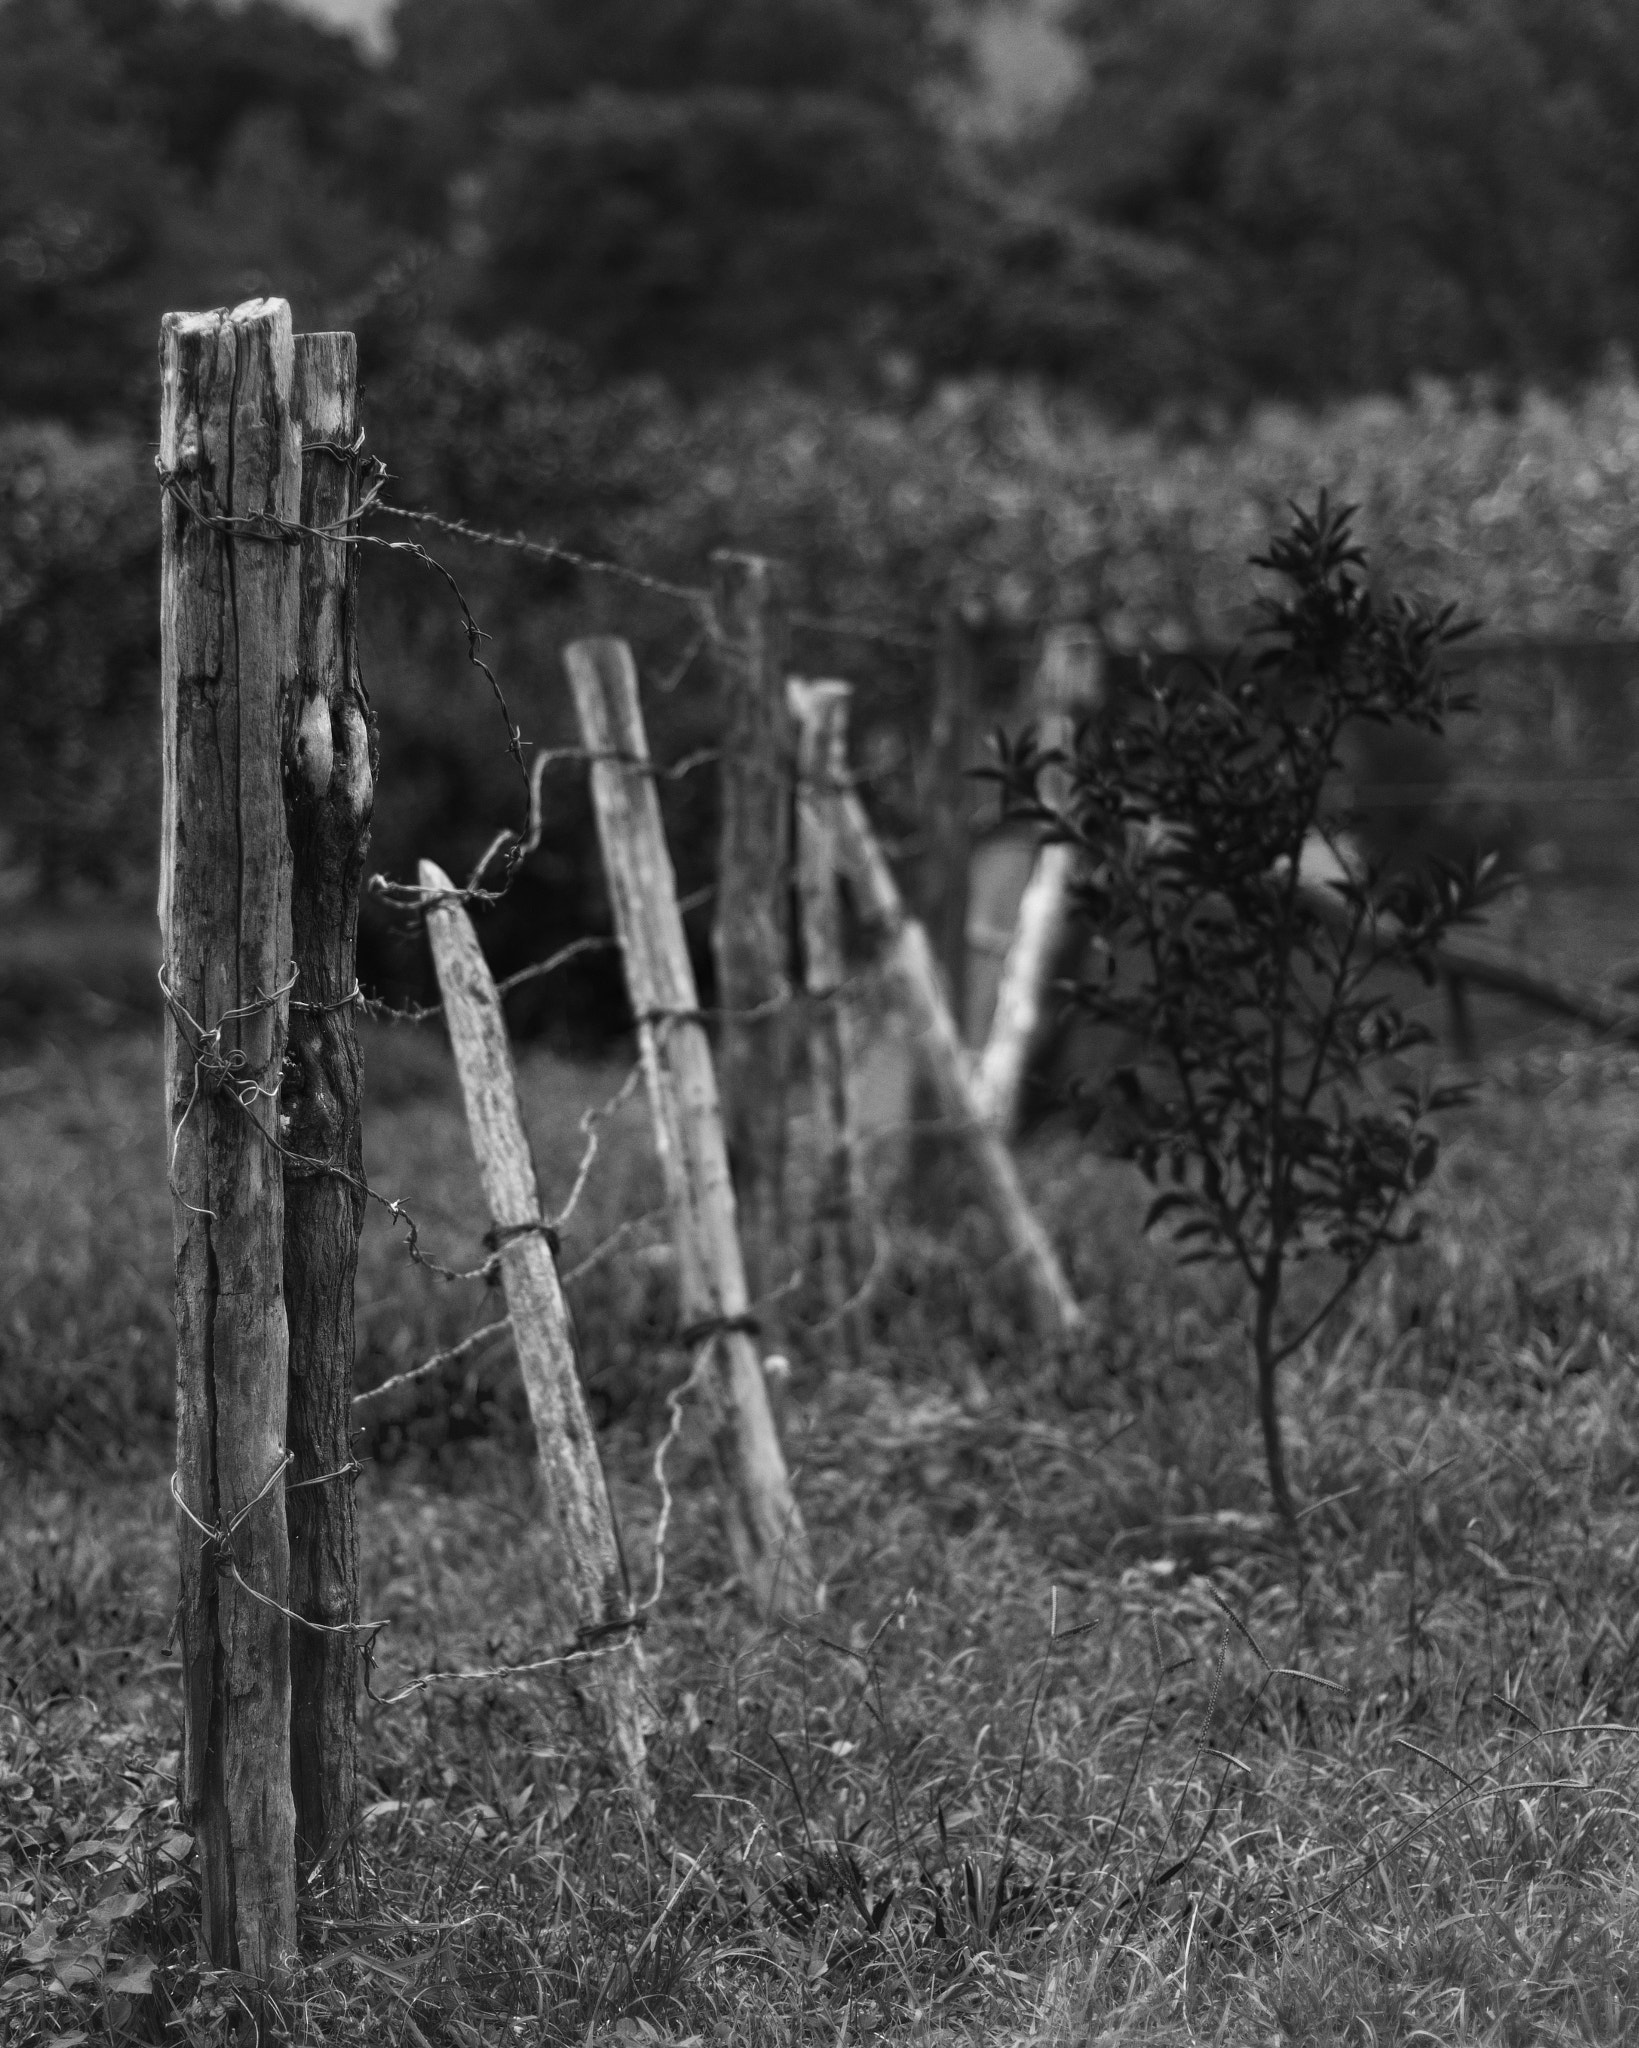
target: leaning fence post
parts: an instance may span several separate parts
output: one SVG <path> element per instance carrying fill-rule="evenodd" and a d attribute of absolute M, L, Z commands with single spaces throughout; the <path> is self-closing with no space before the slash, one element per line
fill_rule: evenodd
<path fill-rule="evenodd" d="M 577 1646 L 604 1650 L 577 1668 L 584 1673 L 630 1795 L 643 1813 L 650 1809 L 646 1772 L 644 1667 L 626 1573 L 596 1439 L 577 1369 L 575 1346 L 556 1268 L 551 1228 L 543 1217 L 536 1172 L 518 1101 L 516 1076 L 499 996 L 469 918 L 450 879 L 435 863 L 423 860 L 418 875 L 427 903 L 426 924 L 471 1137 L 493 1223 L 516 1350 L 533 1424 L 563 1591 L 552 1598 Z"/>
<path fill-rule="evenodd" d="M 974 1091 L 981 1113 L 1009 1140 L 1017 1127 L 1032 1055 L 1043 1037 L 1049 982 L 1063 955 L 1071 923 L 1075 854 L 1067 843 L 1052 843 L 1041 847 L 1018 910 L 1014 932 L 1005 957 L 990 1029 L 974 1071 Z M 1102 688 L 1102 651 L 1090 628 L 1076 625 L 1053 628 L 1048 634 L 1034 688 L 1041 746 L 1068 751 L 1075 741 L 1076 720 L 1098 703 Z M 1057 806 L 1067 799 L 1069 784 L 1066 770 L 1054 766 L 1043 775 L 1043 794 Z"/>
<path fill-rule="evenodd" d="M 973 1093 L 979 1112 L 1005 1139 L 1011 1140 L 1017 1128 L 1032 1051 L 1040 1037 L 1048 983 L 1069 927 L 1075 854 L 1067 844 L 1057 843 L 1041 848 L 1019 905 L 1015 926 L 1005 956 L 989 1033 L 973 1069 Z"/>
<path fill-rule="evenodd" d="M 1023 1271 L 1038 1333 L 1049 1340 L 1065 1340 L 1081 1328 L 1081 1314 L 1048 1235 L 1026 1200 L 1011 1154 L 980 1113 L 968 1075 L 962 1043 L 944 998 L 925 929 L 906 914 L 894 879 L 855 791 L 844 793 L 841 809 L 843 857 L 860 913 L 886 940 L 888 966 L 909 1017 L 919 1052 L 953 1136 L 965 1147 L 1004 1238 Z"/>
<path fill-rule="evenodd" d="M 285 1122 L 283 1287 L 289 1324 L 290 1607 L 318 1628 L 296 1628 L 291 1638 L 292 1762 L 298 1860 L 304 1874 L 337 1857 L 345 1892 L 351 1888 L 354 1857 L 346 1851 L 355 1814 L 357 1642 L 347 1627 L 357 1618 L 357 1546 L 351 1441 L 355 1277 L 363 1216 L 362 1065 L 354 1019 L 359 899 L 373 805 L 372 723 L 359 678 L 357 646 L 357 549 L 345 537 L 358 501 L 354 447 L 359 428 L 355 339 L 345 332 L 296 336 L 294 407 L 304 446 L 301 516 L 299 666 L 285 737 L 285 793 L 292 858 L 292 947 L 296 976 L 279 1109 Z"/>
<path fill-rule="evenodd" d="M 758 1299 L 770 1297 L 781 1279 L 786 1230 L 787 1079 L 790 1033 L 792 733 L 785 695 L 787 629 L 777 566 L 761 557 L 722 552 L 713 557 L 712 601 L 715 651 L 722 695 L 721 832 L 713 934 L 720 1022 L 718 1056 L 724 1117 L 750 1287 Z"/>
<path fill-rule="evenodd" d="M 276 1114 L 291 980 L 290 865 L 281 782 L 281 721 L 297 678 L 298 556 L 271 521 L 296 522 L 301 508 L 300 434 L 293 408 L 293 339 L 288 305 L 254 299 L 227 313 L 167 314 L 162 325 L 162 554 L 161 581 L 163 820 L 159 910 L 167 1001 L 165 1059 L 175 1246 L 178 1371 L 177 1479 L 184 1745 L 178 1804 L 198 1843 L 203 1949 L 211 1964 L 276 1984 L 295 1951 L 295 1833 L 290 1754 L 289 1561 L 284 1488 L 288 1334 L 282 1293 L 283 1207 Z"/>
<path fill-rule="evenodd" d="M 712 1410 L 712 1434 L 722 1508 L 735 1564 L 762 1608 L 796 1618 L 812 1612 L 818 1599 L 813 1563 L 776 1430 L 757 1348 L 711 1051 L 688 954 L 641 713 L 635 665 L 624 641 L 604 638 L 576 641 L 564 651 L 585 745 L 592 756 L 591 781 L 602 853 L 640 1042 L 656 1144 L 673 1222 L 687 1343 L 704 1347 L 696 1361 Z"/>
<path fill-rule="evenodd" d="M 851 1299 L 860 1285 L 857 1227 L 865 1202 L 854 1139 L 851 1094 L 853 1064 L 839 893 L 840 802 L 847 772 L 847 717 L 853 689 L 843 681 L 792 681 L 787 694 L 798 729 L 797 871 L 804 985 L 808 1001 L 808 1044 L 815 1172 L 813 1239 L 827 1307 L 836 1311 Z M 857 1357 L 860 1335 L 852 1317 L 845 1320 L 844 1339 Z"/>

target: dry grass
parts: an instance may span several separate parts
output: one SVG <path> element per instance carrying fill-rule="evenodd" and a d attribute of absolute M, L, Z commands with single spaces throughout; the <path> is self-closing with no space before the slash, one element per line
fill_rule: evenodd
<path fill-rule="evenodd" d="M 875 1306 L 867 1371 L 836 1370 L 797 1334 L 788 1439 L 831 1592 L 823 1619 L 800 1632 L 760 1630 L 726 1581 L 700 1444 L 685 1436 L 665 1602 L 651 1636 L 660 1814 L 647 1834 L 625 1813 L 572 1690 L 538 1681 L 436 1688 L 364 1718 L 363 1906 L 348 1918 L 317 1895 L 287 2024 L 297 2040 L 407 2044 L 537 2041 L 1522 2044 L 1639 2039 L 1639 1878 L 1633 1850 L 1639 1739 L 1639 1424 L 1632 1379 L 1639 1320 L 1639 1096 L 1630 1062 L 1585 1053 L 1515 1071 L 1451 1134 L 1426 1245 L 1383 1273 L 1291 1378 L 1293 1474 L 1310 1506 L 1304 1574 L 1266 1532 L 1258 1441 L 1239 1373 L 1230 1296 L 1137 1241 L 1121 1173 L 1047 1144 L 1028 1163 L 1098 1323 L 1083 1359 L 1048 1362 L 1021 1335 L 983 1223 L 960 1204 L 901 1227 Z M 6 1082 L 0 1397 L 14 1451 L 0 1479 L 0 2039 L 215 2041 L 233 2021 L 233 1985 L 195 1966 L 191 1862 L 169 1803 L 179 1723 L 168 1631 L 175 1541 L 164 1501 L 168 1236 L 152 1045 L 135 1036 L 33 1059 L 33 1080 Z M 378 1678 L 527 1653 L 548 1627 L 532 1468 L 506 1352 L 394 1404 L 362 1487 L 366 1612 L 392 1615 Z M 664 1263 L 624 1254 L 576 1285 L 576 1303 L 635 1572 L 646 1575 L 655 1504 L 647 1464 L 678 1371 Z M 371 1170 L 383 1187 L 422 1189 L 427 1244 L 460 1263 L 478 1252 L 478 1193 L 439 1047 L 372 1046 Z M 371 1383 L 498 1310 L 410 1269 L 374 1225 L 361 1284 L 361 1381 Z M 565 1263 L 657 1200 L 638 1107 L 610 1133 Z M 524 1087 L 545 1177 L 568 1187 L 580 1113 L 621 1079 L 532 1060 Z"/>

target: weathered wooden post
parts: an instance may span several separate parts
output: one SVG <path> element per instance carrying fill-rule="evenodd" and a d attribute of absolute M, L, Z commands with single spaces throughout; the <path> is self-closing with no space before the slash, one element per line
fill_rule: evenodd
<path fill-rule="evenodd" d="M 718 1055 L 725 1125 L 751 1292 L 774 1315 L 771 1296 L 782 1278 L 786 1243 L 787 1085 L 790 1046 L 793 736 L 785 695 L 787 629 L 778 566 L 760 557 L 723 552 L 713 558 L 714 645 L 722 698 L 721 830 L 713 938 L 720 1020 Z"/>
<path fill-rule="evenodd" d="M 161 346 L 163 825 L 159 911 L 167 1002 L 165 1061 L 176 1262 L 179 1524 L 184 1741 L 178 1805 L 198 1844 L 204 1952 L 213 1965 L 239 1970 L 263 1986 L 278 1983 L 295 1949 L 295 1828 L 290 1754 L 289 1559 L 285 1504 L 287 1331 L 282 1289 L 284 1204 L 276 1120 L 291 978 L 290 862 L 281 779 L 281 725 L 298 670 L 299 557 L 279 527 L 301 513 L 301 460 L 289 306 L 277 300 L 252 300 L 229 312 L 166 315 Z"/>
<path fill-rule="evenodd" d="M 651 1810 L 646 1773 L 645 1673 L 625 1568 L 593 1427 L 577 1370 L 575 1347 L 518 1098 L 516 1076 L 499 996 L 471 923 L 447 875 L 435 863 L 421 861 L 418 878 L 427 896 L 426 924 L 475 1154 L 495 1230 L 514 1341 L 533 1423 L 560 1578 L 550 1602 L 576 1646 L 603 1652 L 580 1667 L 629 1793 L 642 1813 Z"/>
<path fill-rule="evenodd" d="M 939 618 L 934 663 L 934 699 L 922 807 L 927 848 L 920 866 L 927 925 L 942 972 L 950 1010 L 960 1031 L 967 1018 L 967 955 L 974 788 L 968 778 L 978 686 L 978 657 L 973 630 L 960 603 L 953 598 L 945 604 Z"/>
<path fill-rule="evenodd" d="M 981 1113 L 1009 1140 L 1017 1127 L 1032 1056 L 1043 1037 L 1047 994 L 1053 971 L 1063 957 L 1070 932 L 1075 855 L 1067 844 L 1042 846 L 1019 906 L 1013 937 L 1005 957 L 990 1030 L 974 1071 L 974 1091 Z M 1033 691 L 1042 746 L 1067 750 L 1074 742 L 1077 718 L 1095 706 L 1102 694 L 1102 650 L 1092 630 L 1082 624 L 1052 628 L 1047 636 Z M 1068 792 L 1068 776 L 1062 768 L 1045 771 L 1043 793 L 1051 802 L 1062 803 Z"/>
<path fill-rule="evenodd" d="M 974 1098 L 981 1115 L 1006 1139 L 1011 1140 L 1017 1129 L 1032 1052 L 1041 1036 L 1047 989 L 1054 965 L 1063 952 L 1069 926 L 1075 858 L 1072 847 L 1061 843 L 1041 847 L 1019 905 L 1014 930 L 1005 956 L 990 1029 L 973 1071 Z"/>
<path fill-rule="evenodd" d="M 354 1289 L 363 1212 L 362 1065 L 354 1019 L 358 910 L 373 802 L 372 723 L 359 675 L 357 648 L 357 549 L 345 537 L 358 501 L 354 447 L 359 431 L 355 340 L 350 333 L 319 333 L 295 337 L 295 411 L 303 442 L 301 516 L 300 615 L 297 685 L 285 733 L 285 793 L 292 858 L 292 949 L 296 974 L 279 1111 L 285 1126 L 283 1277 L 289 1332 L 289 1475 L 290 1607 L 316 1627 L 294 1629 L 290 1645 L 292 1704 L 291 1755 L 299 1867 L 306 1877 L 333 1862 L 345 1897 L 352 1891 L 354 1857 L 347 1855 L 356 1806 L 357 1546 L 350 1437 L 354 1346 Z"/>
<path fill-rule="evenodd" d="M 798 730 L 797 867 L 804 986 L 808 1000 L 808 1050 L 814 1161 L 813 1242 L 825 1300 L 834 1311 L 855 1295 L 861 1281 L 858 1228 L 866 1204 L 854 1138 L 851 1096 L 853 1058 L 839 892 L 839 845 L 841 800 L 847 777 L 847 722 L 852 686 L 840 681 L 793 681 L 788 684 L 789 701 Z M 845 1317 L 842 1337 L 857 1360 L 860 1347 L 858 1324 Z"/>
<path fill-rule="evenodd" d="M 591 780 L 600 841 L 641 1049 L 657 1150 L 672 1216 L 687 1345 L 707 1347 L 709 1371 L 701 1374 L 709 1404 L 722 1510 L 734 1562 L 761 1608 L 796 1618 L 812 1612 L 818 1599 L 814 1567 L 773 1419 L 756 1342 L 709 1039 L 700 1013 L 652 771 L 631 650 L 620 640 L 604 638 L 575 642 L 564 653 L 585 746 L 592 756 Z"/>
<path fill-rule="evenodd" d="M 1024 1276 L 1038 1334 L 1060 1342 L 1080 1330 L 1082 1316 L 1048 1235 L 1027 1202 L 1010 1152 L 977 1108 L 961 1042 L 942 991 L 925 929 L 906 913 L 895 881 L 855 791 L 841 799 L 842 855 L 860 913 L 883 936 L 888 964 L 915 1035 L 917 1048 L 953 1136 L 967 1151 L 991 1210 Z"/>

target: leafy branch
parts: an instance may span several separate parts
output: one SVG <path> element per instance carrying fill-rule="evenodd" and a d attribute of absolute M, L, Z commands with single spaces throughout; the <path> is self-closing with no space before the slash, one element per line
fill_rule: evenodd
<path fill-rule="evenodd" d="M 1043 748 L 1032 731 L 997 746 L 1006 809 L 1080 851 L 1079 903 L 1094 933 L 1093 965 L 1073 989 L 1082 1011 L 1127 1033 L 1140 1051 L 1097 1092 L 1096 1107 L 1120 1103 L 1127 1151 L 1156 1189 L 1145 1227 L 1164 1227 L 1185 1260 L 1232 1263 L 1249 1287 L 1249 1330 L 1273 1503 L 1295 1525 L 1276 1400 L 1277 1369 L 1313 1335 L 1381 1251 L 1416 1239 L 1416 1196 L 1434 1168 L 1439 1144 L 1429 1120 L 1467 1100 L 1465 1083 L 1433 1080 L 1410 1059 L 1431 1035 L 1399 1007 L 1384 982 L 1385 967 L 1410 968 L 1429 981 L 1441 936 L 1473 915 L 1494 886 L 1489 858 L 1402 867 L 1360 852 L 1342 785 L 1345 743 L 1353 728 L 1398 725 L 1435 735 L 1472 701 L 1451 686 L 1445 657 L 1473 627 L 1455 612 L 1375 593 L 1351 529 L 1352 507 L 1332 507 L 1323 493 L 1312 512 L 1300 510 L 1253 565 L 1281 579 L 1279 593 L 1259 598 L 1253 631 L 1225 665 L 1177 664 L 1159 675 L 1111 732 L 1085 726 L 1067 749 Z M 1312 1260 L 1330 1267 L 1321 1308 L 1298 1314 L 1288 1302 L 1291 1273 Z"/>

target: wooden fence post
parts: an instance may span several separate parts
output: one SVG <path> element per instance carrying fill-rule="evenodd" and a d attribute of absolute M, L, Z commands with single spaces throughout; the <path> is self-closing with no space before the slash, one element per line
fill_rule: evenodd
<path fill-rule="evenodd" d="M 426 923 L 472 1141 L 495 1230 L 514 1341 L 530 1409 L 563 1588 L 552 1601 L 578 1646 L 593 1648 L 625 1636 L 621 1648 L 569 1669 L 583 1672 L 630 1795 L 641 1812 L 648 1813 L 644 1667 L 622 1554 L 593 1427 L 578 1375 L 575 1349 L 517 1093 L 516 1076 L 500 1000 L 471 923 L 446 873 L 425 859 L 418 868 L 421 887 L 429 893 Z"/>
<path fill-rule="evenodd" d="M 950 1010 L 959 1030 L 964 1030 L 967 1016 L 967 955 L 974 786 L 967 777 L 976 708 L 978 664 L 974 635 L 960 606 L 953 600 L 944 605 L 939 621 L 934 663 L 934 700 L 928 760 L 927 785 L 921 807 L 926 822 L 927 850 L 921 865 L 923 901 L 927 911 L 927 925 L 942 972 Z"/>
<path fill-rule="evenodd" d="M 1071 891 L 1076 862 L 1069 845 L 1042 846 L 1019 907 L 1014 932 L 1005 957 L 990 1029 L 974 1073 L 974 1092 L 981 1111 L 1005 1139 L 1011 1139 L 1017 1127 L 1032 1056 L 1042 1038 L 1049 982 L 1063 955 L 1071 923 Z M 1073 744 L 1077 718 L 1098 703 L 1102 690 L 1102 653 L 1090 628 L 1073 624 L 1049 632 L 1033 689 L 1042 746 L 1068 749 Z M 1068 775 L 1060 768 L 1045 773 L 1042 792 L 1056 804 L 1068 796 Z"/>
<path fill-rule="evenodd" d="M 373 728 L 357 670 L 357 549 L 340 537 L 359 499 L 351 450 L 358 432 L 356 345 L 351 333 L 296 336 L 294 407 L 303 442 L 302 526 L 339 531 L 335 540 L 304 536 L 300 549 L 301 596 L 297 688 L 286 726 L 286 809 L 292 856 L 292 949 L 296 971 L 280 1109 L 285 1124 L 283 1277 L 289 1332 L 289 1477 L 290 1607 L 317 1628 L 295 1628 L 291 1637 L 292 1763 L 298 1863 L 304 1875 L 334 1861 L 344 1900 L 352 1896 L 356 1858 L 349 1852 L 356 1805 L 356 1690 L 357 1546 L 351 1441 L 355 1282 L 362 1215 L 362 1065 L 354 1019 L 358 910 L 373 802 Z"/>
<path fill-rule="evenodd" d="M 1005 956 L 990 1029 L 973 1071 L 973 1093 L 980 1114 L 1009 1142 L 1016 1133 L 1032 1051 L 1040 1038 L 1048 984 L 1055 962 L 1062 953 L 1070 919 L 1070 890 L 1075 864 L 1073 849 L 1064 843 L 1041 847 L 1019 906 L 1015 928 Z"/>
<path fill-rule="evenodd" d="M 897 887 L 855 791 L 847 791 L 841 805 L 843 859 L 862 915 L 882 933 L 888 949 L 888 964 L 911 1022 L 921 1057 L 953 1136 L 966 1148 L 1003 1236 L 1023 1270 L 1038 1334 L 1051 1341 L 1065 1341 L 1081 1328 L 1082 1316 L 1048 1235 L 1026 1200 L 1011 1154 L 980 1112 L 973 1095 L 961 1042 L 942 992 L 927 936 L 920 924 L 906 914 Z"/>
<path fill-rule="evenodd" d="M 635 664 L 624 641 L 604 638 L 575 642 L 564 652 L 585 746 L 592 755 L 591 781 L 601 846 L 640 1044 L 657 1150 L 673 1220 L 686 1342 L 708 1346 L 709 1373 L 701 1373 L 709 1400 L 722 1510 L 735 1563 L 761 1608 L 795 1618 L 811 1613 L 818 1601 L 814 1566 L 778 1438 L 756 1343 L 712 1058 L 684 934 L 641 713 Z"/>
<path fill-rule="evenodd" d="M 261 520 L 295 521 L 300 513 L 301 440 L 293 408 L 293 337 L 287 304 L 254 299 L 227 313 L 167 314 L 162 326 L 162 735 L 164 800 L 159 911 L 167 998 L 165 1062 L 176 1263 L 179 1531 L 184 1733 L 179 1809 L 198 1841 L 204 1951 L 212 1964 L 276 1985 L 295 1952 L 295 1832 L 290 1753 L 289 1560 L 284 1489 L 288 1351 L 282 1284 L 283 1193 L 276 1120 L 291 974 L 290 863 L 281 780 L 281 720 L 297 679 L 298 554 Z"/>
<path fill-rule="evenodd" d="M 787 627 L 777 565 L 760 557 L 722 552 L 713 557 L 712 599 L 715 649 L 722 696 L 721 832 L 713 933 L 720 1021 L 718 1055 L 724 1118 L 750 1288 L 756 1299 L 767 1300 L 783 1277 L 786 1232 L 787 1084 L 790 1045 L 793 739 L 785 692 Z"/>
<path fill-rule="evenodd" d="M 804 985 L 808 1000 L 808 1046 L 815 1168 L 813 1245 L 827 1307 L 838 1310 L 857 1292 L 861 1277 L 856 1224 L 866 1206 L 854 1139 L 851 1103 L 852 1051 L 839 894 L 840 803 L 847 776 L 847 722 L 852 686 L 840 681 L 801 682 L 794 679 L 788 684 L 789 700 L 798 729 L 797 861 Z M 861 1335 L 853 1317 L 844 1319 L 843 1340 L 858 1362 Z"/>

